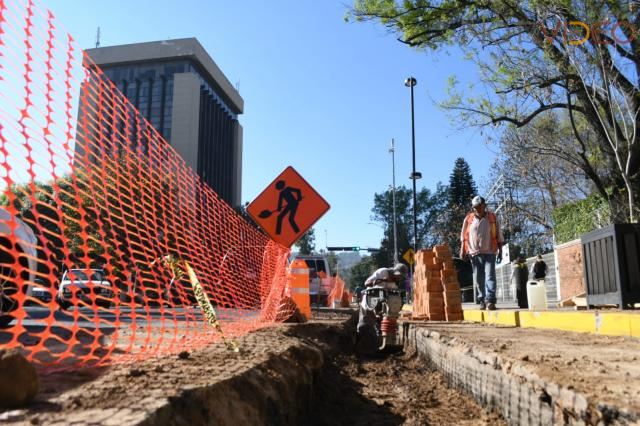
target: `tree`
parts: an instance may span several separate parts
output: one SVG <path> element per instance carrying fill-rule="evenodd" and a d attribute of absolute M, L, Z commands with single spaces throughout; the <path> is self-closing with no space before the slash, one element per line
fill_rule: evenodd
<path fill-rule="evenodd" d="M 441 239 L 437 231 L 437 225 L 445 209 L 446 203 L 446 188 L 439 183 L 434 193 L 424 187 L 416 194 L 417 204 L 416 208 L 418 233 L 417 238 L 418 248 L 430 246 Z M 372 210 L 372 220 L 383 225 L 385 230 L 384 237 L 381 243 L 381 249 L 375 256 L 375 260 L 378 265 L 391 265 L 394 259 L 393 252 L 393 197 L 391 189 L 374 195 L 374 206 Z M 402 185 L 396 189 L 396 216 L 399 257 L 413 245 L 413 226 L 412 191 Z"/>
<path fill-rule="evenodd" d="M 315 232 L 313 228 L 310 228 L 295 244 L 298 248 L 300 254 L 304 255 L 308 255 L 314 252 L 316 248 L 315 245 Z"/>
<path fill-rule="evenodd" d="M 551 140 L 557 146 L 570 146 L 574 137 L 567 119 L 563 120 L 554 114 L 549 114 L 522 128 L 509 128 L 502 135 L 498 144 L 500 150 L 498 158 L 492 167 L 490 175 L 492 181 L 503 180 L 506 192 L 505 196 L 506 202 L 499 211 L 506 241 L 521 247 L 523 255 L 531 255 L 548 250 L 553 244 L 555 222 L 552 217 L 554 210 L 564 205 L 587 197 L 593 190 L 593 186 L 581 170 L 571 163 L 560 157 L 540 152 L 539 147 L 549 145 Z"/>
<path fill-rule="evenodd" d="M 477 194 L 477 188 L 475 183 L 468 163 L 462 158 L 458 158 L 455 162 L 453 170 L 450 176 L 449 185 L 447 195 L 447 205 L 445 217 L 445 221 L 442 227 L 442 236 L 451 249 L 456 252 L 460 246 L 460 234 L 463 221 L 470 208 L 471 199 Z"/>
<path fill-rule="evenodd" d="M 363 285 L 365 281 L 378 267 L 378 266 L 372 257 L 368 256 L 363 258 L 360 262 L 352 267 L 351 270 L 350 276 L 347 282 L 349 288 L 352 292 L 358 285 Z"/>
<path fill-rule="evenodd" d="M 635 221 L 640 187 L 640 151 L 636 137 L 640 128 L 640 86 L 636 76 L 640 74 L 640 41 L 635 38 L 640 19 L 632 3 L 581 0 L 570 2 L 504 0 L 500 1 L 416 0 L 356 0 L 350 14 L 358 20 L 378 20 L 388 28 L 401 34 L 400 41 L 414 48 L 434 50 L 455 44 L 477 67 L 483 92 L 481 96 L 472 88 L 464 90 L 465 97 L 456 88 L 456 78 L 451 79 L 451 98 L 443 105 L 456 112 L 458 122 L 481 126 L 505 124 L 509 126 L 524 127 L 551 111 L 562 111 L 571 121 L 573 152 L 565 147 L 541 146 L 539 151 L 565 159 L 581 170 L 593 183 L 597 192 L 609 203 L 613 222 Z M 591 27 L 588 33 L 584 31 L 584 26 Z"/>

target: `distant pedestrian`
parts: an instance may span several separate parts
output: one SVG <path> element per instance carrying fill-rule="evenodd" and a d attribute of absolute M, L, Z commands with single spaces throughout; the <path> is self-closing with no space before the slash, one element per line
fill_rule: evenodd
<path fill-rule="evenodd" d="M 526 261 L 523 256 L 519 256 L 513 263 L 510 281 L 515 284 L 518 307 L 524 309 L 528 308 L 528 304 L 526 288 L 528 277 L 528 269 Z"/>
<path fill-rule="evenodd" d="M 487 210 L 485 199 L 477 195 L 472 201 L 473 210 L 465 217 L 462 228 L 461 239 L 460 258 L 470 257 L 473 269 L 473 277 L 478 293 L 478 301 L 482 309 L 496 310 L 496 278 L 495 267 L 496 261 L 501 262 L 504 239 L 495 213 Z"/>
<path fill-rule="evenodd" d="M 548 272 L 548 268 L 547 264 L 542 260 L 542 255 L 538 254 L 536 262 L 531 266 L 531 274 L 535 280 L 544 280 Z"/>

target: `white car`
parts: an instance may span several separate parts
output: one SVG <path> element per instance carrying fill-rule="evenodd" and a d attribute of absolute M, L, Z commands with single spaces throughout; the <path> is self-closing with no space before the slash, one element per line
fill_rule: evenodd
<path fill-rule="evenodd" d="M 14 317 L 9 314 L 21 306 L 15 297 L 20 291 L 27 296 L 32 296 L 32 286 L 28 283 L 33 283 L 37 267 L 37 248 L 38 241 L 32 229 L 21 220 L 15 217 L 4 208 L 0 208 L 0 328 L 8 326 Z M 15 238 L 15 243 L 12 242 L 12 234 Z M 22 272 L 18 273 L 21 265 Z"/>
<path fill-rule="evenodd" d="M 31 288 L 33 298 L 38 300 L 44 303 L 50 302 L 52 298 L 52 290 L 50 285 L 47 280 L 40 278 L 35 278 L 34 284 Z"/>
<path fill-rule="evenodd" d="M 110 307 L 114 294 L 112 283 L 107 280 L 103 269 L 69 269 L 63 275 L 59 287 L 57 297 L 57 301 L 61 309 L 67 309 L 78 301 L 85 305 L 91 306 L 94 302 L 99 306 L 107 308 Z"/>

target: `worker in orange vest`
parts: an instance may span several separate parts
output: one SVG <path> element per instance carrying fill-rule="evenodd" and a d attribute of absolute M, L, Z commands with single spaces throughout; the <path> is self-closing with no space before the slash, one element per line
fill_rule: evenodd
<path fill-rule="evenodd" d="M 478 301 L 482 309 L 496 310 L 496 283 L 495 262 L 501 262 L 504 239 L 495 213 L 487 210 L 485 198 L 477 196 L 472 199 L 473 210 L 465 217 L 462 228 L 461 239 L 460 258 L 470 257 L 473 269 L 474 282 L 478 292 Z"/>

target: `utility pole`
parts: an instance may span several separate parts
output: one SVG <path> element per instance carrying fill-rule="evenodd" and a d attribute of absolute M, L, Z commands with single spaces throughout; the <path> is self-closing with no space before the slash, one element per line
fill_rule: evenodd
<path fill-rule="evenodd" d="M 395 145 L 393 137 L 391 143 L 391 147 L 389 150 L 392 156 L 392 189 L 393 211 L 393 229 L 394 251 L 394 264 L 397 264 L 399 262 L 398 258 L 397 235 L 396 210 L 396 195 L 395 172 Z"/>
<path fill-rule="evenodd" d="M 412 141 L 412 172 L 409 179 L 412 179 L 413 193 L 413 247 L 414 253 L 418 250 L 417 235 L 417 205 L 416 184 L 416 180 L 421 178 L 422 174 L 416 171 L 415 139 L 415 130 L 414 107 L 414 88 L 418 81 L 413 77 L 408 77 L 405 81 L 405 86 L 410 88 L 411 125 Z M 411 270 L 413 275 L 413 265 L 411 265 Z"/>

